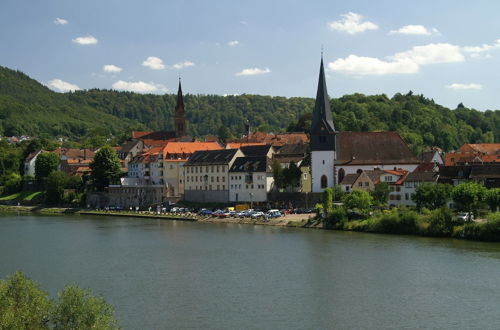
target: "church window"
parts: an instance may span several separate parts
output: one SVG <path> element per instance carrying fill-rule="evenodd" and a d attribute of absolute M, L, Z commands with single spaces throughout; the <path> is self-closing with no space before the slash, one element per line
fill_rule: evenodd
<path fill-rule="evenodd" d="M 325 164 L 325 160 L 322 160 L 322 164 L 324 165 Z"/>
<path fill-rule="evenodd" d="M 322 175 L 321 180 L 321 188 L 327 188 L 327 179 L 326 175 Z"/>

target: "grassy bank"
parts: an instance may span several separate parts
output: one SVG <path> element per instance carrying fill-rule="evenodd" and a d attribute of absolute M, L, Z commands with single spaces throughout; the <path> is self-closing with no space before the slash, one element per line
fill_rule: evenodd
<path fill-rule="evenodd" d="M 452 211 L 446 208 L 442 208 L 432 211 L 427 211 L 423 213 L 418 213 L 409 209 L 397 209 L 380 212 L 366 219 L 360 220 L 347 220 L 347 215 L 341 210 L 335 210 L 322 222 L 325 228 L 340 230 L 392 234 L 418 235 L 422 236 L 445 237 L 484 241 L 500 242 L 500 212 L 491 213 L 487 215 L 483 222 L 459 222 Z"/>

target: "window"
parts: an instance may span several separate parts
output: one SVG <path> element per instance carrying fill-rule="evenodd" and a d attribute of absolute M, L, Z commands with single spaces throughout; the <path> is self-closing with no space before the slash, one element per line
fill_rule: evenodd
<path fill-rule="evenodd" d="M 344 178 L 345 176 L 345 170 L 342 168 L 341 168 L 338 173 L 338 183 L 340 184 Z"/>
<path fill-rule="evenodd" d="M 365 182 L 364 184 L 366 188 L 367 187 L 369 186 L 369 182 Z"/>
<path fill-rule="evenodd" d="M 327 178 L 324 174 L 321 178 L 321 188 L 326 188 L 327 186 Z"/>
<path fill-rule="evenodd" d="M 225 185 L 222 185 L 222 190 L 225 190 Z"/>
<path fill-rule="evenodd" d="M 326 136 L 319 136 L 319 143 L 326 143 Z"/>
<path fill-rule="evenodd" d="M 405 193 L 405 200 L 409 200 L 409 193 Z"/>
<path fill-rule="evenodd" d="M 220 190 L 220 185 L 217 185 L 217 190 Z"/>
<path fill-rule="evenodd" d="M 219 177 L 217 175 L 216 180 L 218 183 L 219 181 Z"/>
<path fill-rule="evenodd" d="M 220 170 L 220 166 L 218 165 L 217 165 L 217 172 L 218 174 Z"/>
<path fill-rule="evenodd" d="M 170 169 L 174 169 L 174 165 L 172 164 L 170 164 Z"/>
<path fill-rule="evenodd" d="M 405 188 L 412 188 L 412 182 L 405 182 Z"/>
<path fill-rule="evenodd" d="M 324 165 L 325 164 L 325 160 L 322 160 L 322 164 Z"/>
<path fill-rule="evenodd" d="M 400 192 L 401 190 L 401 189 L 398 185 L 396 188 L 396 192 Z"/>
<path fill-rule="evenodd" d="M 303 179 L 307 179 L 307 173 L 304 173 L 303 175 Z"/>
<path fill-rule="evenodd" d="M 359 187 L 362 187 L 363 185 L 362 181 L 361 183 L 360 181 L 358 184 Z"/>
<path fill-rule="evenodd" d="M 222 172 L 226 173 L 225 172 L 225 166 L 222 166 Z"/>

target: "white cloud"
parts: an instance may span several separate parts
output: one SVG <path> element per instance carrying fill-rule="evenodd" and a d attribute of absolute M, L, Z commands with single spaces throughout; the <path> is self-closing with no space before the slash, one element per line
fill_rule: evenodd
<path fill-rule="evenodd" d="M 240 76 L 257 75 L 266 74 L 271 72 L 269 68 L 265 67 L 267 68 L 251 68 L 243 69 L 242 71 L 235 74 L 236 76 Z"/>
<path fill-rule="evenodd" d="M 397 53 L 384 60 L 376 58 L 351 55 L 344 59 L 338 59 L 328 64 L 328 70 L 351 75 L 375 75 L 398 74 L 408 74 L 417 73 L 422 65 L 442 63 L 462 62 L 466 59 L 461 52 L 460 47 L 449 44 L 429 44 L 422 46 L 416 46 L 407 51 Z"/>
<path fill-rule="evenodd" d="M 243 25 L 248 25 L 248 22 L 243 20 L 239 22 Z"/>
<path fill-rule="evenodd" d="M 54 79 L 49 81 L 47 85 L 54 90 L 58 92 L 67 92 L 71 91 L 80 90 L 80 87 L 74 84 L 69 83 L 64 81 L 60 79 Z"/>
<path fill-rule="evenodd" d="M 140 93 L 165 93 L 169 90 L 164 86 L 160 84 L 151 83 L 153 82 L 148 83 L 141 81 L 134 82 L 130 82 L 119 80 L 112 85 L 113 88 L 117 90 L 123 90 L 135 92 Z"/>
<path fill-rule="evenodd" d="M 329 70 L 350 75 L 375 75 L 415 73 L 418 72 L 419 66 L 414 62 L 409 60 L 393 61 L 385 61 L 370 57 L 361 57 L 354 55 L 350 55 L 344 59 L 338 59 L 335 61 L 328 64 Z"/>
<path fill-rule="evenodd" d="M 474 83 L 465 84 L 459 83 L 453 83 L 453 84 L 445 86 L 447 88 L 457 90 L 470 90 L 468 89 L 478 90 L 482 89 L 482 85 Z"/>
<path fill-rule="evenodd" d="M 422 25 L 406 25 L 397 30 L 392 30 L 388 33 L 390 34 L 394 34 L 413 35 L 426 35 L 439 34 L 439 31 L 435 28 L 429 29 Z"/>
<path fill-rule="evenodd" d="M 432 43 L 424 46 L 416 46 L 407 51 L 398 53 L 393 56 L 394 60 L 399 61 L 408 59 L 420 65 L 441 63 L 462 62 L 466 60 L 461 51 L 459 46 L 444 43 L 436 44 Z"/>
<path fill-rule="evenodd" d="M 490 44 L 484 44 L 480 46 L 467 46 L 462 48 L 463 51 L 469 54 L 473 58 L 487 58 L 491 57 L 491 55 L 486 53 L 493 50 L 500 49 L 500 39 L 497 39 L 494 43 Z"/>
<path fill-rule="evenodd" d="M 90 45 L 97 44 L 98 42 L 98 40 L 94 37 L 90 35 L 83 37 L 78 37 L 72 40 L 75 43 L 83 45 Z"/>
<path fill-rule="evenodd" d="M 186 67 L 190 67 L 196 65 L 193 62 L 189 61 L 185 61 L 177 63 L 172 66 L 175 69 L 181 69 Z"/>
<path fill-rule="evenodd" d="M 239 43 L 239 41 L 235 40 L 231 41 L 230 41 L 226 44 L 229 46 L 233 47 L 238 45 Z"/>
<path fill-rule="evenodd" d="M 154 70 L 161 70 L 165 69 L 165 66 L 163 62 L 160 58 L 154 56 L 150 56 L 144 61 L 143 61 L 142 65 L 150 68 Z"/>
<path fill-rule="evenodd" d="M 122 71 L 123 69 L 120 67 L 110 64 L 103 66 L 103 70 L 104 72 L 113 73 L 118 73 Z"/>
<path fill-rule="evenodd" d="M 53 22 L 54 24 L 59 25 L 65 25 L 69 23 L 68 20 L 61 18 L 56 18 Z"/>
<path fill-rule="evenodd" d="M 331 22 L 328 24 L 331 29 L 334 30 L 345 32 L 349 34 L 354 34 L 366 31 L 367 30 L 377 30 L 378 26 L 374 23 L 367 21 L 363 21 L 363 16 L 357 13 L 349 12 L 349 13 L 341 15 L 343 18 L 337 21 Z"/>

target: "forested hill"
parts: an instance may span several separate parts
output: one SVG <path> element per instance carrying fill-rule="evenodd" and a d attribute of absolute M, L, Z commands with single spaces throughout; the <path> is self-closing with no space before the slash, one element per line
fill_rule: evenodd
<path fill-rule="evenodd" d="M 63 136 L 75 139 L 89 134 L 120 135 L 134 129 L 168 130 L 172 128 L 175 103 L 175 95 L 151 95 L 95 89 L 70 93 L 56 93 L 20 72 L 0 67 L 0 135 Z M 331 101 L 334 122 L 337 130 L 369 131 L 380 130 L 398 130 L 416 151 L 424 146 L 439 146 L 446 150 L 454 149 L 465 142 L 500 142 L 500 111 L 478 111 L 460 106 L 453 110 L 443 107 L 420 95 L 397 94 L 390 98 L 385 95 L 366 96 L 361 94 L 347 95 Z M 291 98 L 251 95 L 227 96 L 186 94 L 185 98 L 186 110 L 189 123 L 189 133 L 194 136 L 216 134 L 220 127 L 226 126 L 235 137 L 242 133 L 244 124 L 248 118 L 252 127 L 265 131 L 306 130 L 310 127 L 310 114 L 314 106 L 314 98 Z M 189 90 L 187 84 L 184 89 Z"/>

